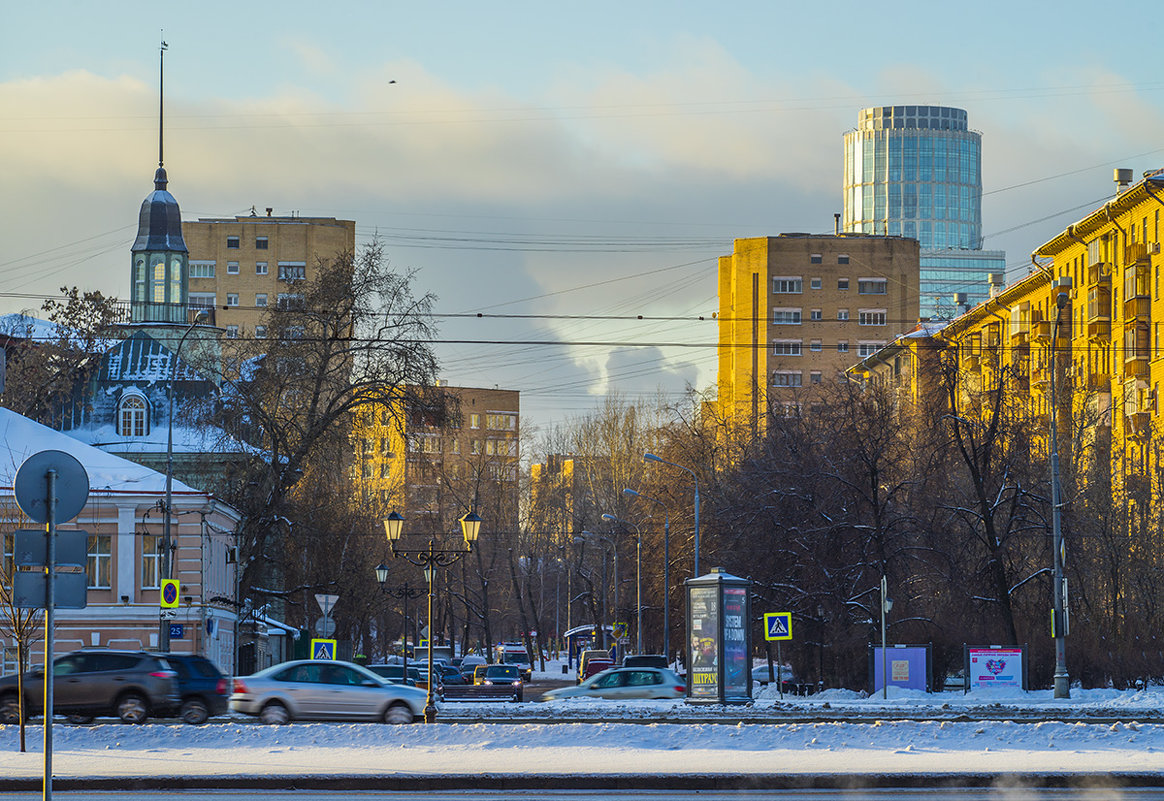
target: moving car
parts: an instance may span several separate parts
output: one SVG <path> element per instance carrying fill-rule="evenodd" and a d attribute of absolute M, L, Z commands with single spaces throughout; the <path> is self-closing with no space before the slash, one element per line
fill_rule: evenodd
<path fill-rule="evenodd" d="M 524 645 L 520 643 L 506 642 L 497 647 L 498 663 L 516 665 L 520 668 L 523 680 L 529 682 L 532 678 L 532 663 L 528 652 Z"/>
<path fill-rule="evenodd" d="M 97 716 L 114 715 L 126 723 L 141 724 L 152 714 L 170 714 L 181 706 L 176 683 L 177 674 L 161 655 L 154 653 L 102 649 L 76 651 L 57 658 L 53 664 L 54 714 L 66 714 L 74 722 L 87 722 Z M 44 668 L 36 667 L 23 675 L 24 717 L 43 714 L 44 698 Z M 0 677 L 0 723 L 18 723 L 19 717 L 18 676 Z"/>
<path fill-rule="evenodd" d="M 633 654 L 624 657 L 621 667 L 648 667 L 664 669 L 669 668 L 667 657 L 662 655 L 650 654 Z"/>
<path fill-rule="evenodd" d="M 685 682 L 670 669 L 650 668 L 617 668 L 604 671 L 584 681 L 578 686 L 552 689 L 542 695 L 541 700 L 548 701 L 569 698 L 643 699 L 663 699 L 684 697 L 686 693 Z"/>
<path fill-rule="evenodd" d="M 201 655 L 185 653 L 165 653 L 163 658 L 176 673 L 175 681 L 180 703 L 178 709 L 159 711 L 159 716 L 168 717 L 170 712 L 174 712 L 183 722 L 193 725 L 202 725 L 212 716 L 224 715 L 228 710 L 229 681 L 213 662 Z"/>
<path fill-rule="evenodd" d="M 392 684 L 366 668 L 348 662 L 325 660 L 297 660 L 273 666 L 249 676 L 234 679 L 230 705 L 233 711 L 257 716 L 264 724 L 284 724 L 296 719 L 327 720 L 377 720 L 392 724 L 410 723 L 423 716 L 427 693 L 414 687 Z"/>
<path fill-rule="evenodd" d="M 514 700 L 519 701 L 523 700 L 524 688 L 520 669 L 517 665 L 501 664 L 479 666 L 475 669 L 474 674 L 473 684 L 490 686 L 503 685 L 512 685 Z"/>
<path fill-rule="evenodd" d="M 427 680 L 427 675 L 422 675 L 420 671 L 411 661 L 405 670 L 404 664 L 368 665 L 367 669 L 394 684 L 406 684 L 411 687 L 425 684 Z"/>

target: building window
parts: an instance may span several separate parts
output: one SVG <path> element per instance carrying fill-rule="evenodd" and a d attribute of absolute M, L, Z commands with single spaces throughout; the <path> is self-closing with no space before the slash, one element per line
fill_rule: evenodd
<path fill-rule="evenodd" d="M 266 326 L 260 325 L 256 325 L 254 331 L 254 335 L 256 339 L 265 339 L 267 335 Z"/>
<path fill-rule="evenodd" d="M 476 413 L 472 413 L 470 416 L 470 428 L 475 429 L 480 429 L 480 414 Z"/>
<path fill-rule="evenodd" d="M 814 371 L 810 373 L 810 384 L 822 384 L 822 373 L 818 371 Z"/>
<path fill-rule="evenodd" d="M 811 289 L 816 290 L 822 289 L 822 277 L 814 277 L 810 279 L 810 285 Z"/>
<path fill-rule="evenodd" d="M 304 339 L 306 332 L 304 326 L 294 325 L 288 325 L 282 330 L 281 337 L 281 341 L 292 341 Z"/>
<path fill-rule="evenodd" d="M 226 325 L 226 338 L 231 339 L 237 339 L 239 334 L 239 325 Z"/>
<path fill-rule="evenodd" d="M 837 344 L 837 352 L 842 353 L 847 353 L 849 350 L 849 345 L 848 341 L 839 341 Z"/>
<path fill-rule="evenodd" d="M 255 242 L 255 248 L 258 250 L 268 250 L 268 237 L 264 236 L 257 236 Z"/>
<path fill-rule="evenodd" d="M 516 415 L 511 414 L 493 413 L 486 414 L 486 428 L 493 430 L 515 430 L 517 420 Z"/>
<path fill-rule="evenodd" d="M 839 278 L 837 282 L 837 287 L 838 291 L 847 291 L 849 288 L 849 278 Z"/>
<path fill-rule="evenodd" d="M 291 281 L 305 280 L 305 275 L 306 265 L 302 262 L 279 262 L 278 267 L 278 280 Z"/>
<path fill-rule="evenodd" d="M 822 344 L 821 340 L 810 340 L 810 351 L 815 352 L 820 352 L 822 349 Z"/>
<path fill-rule="evenodd" d="M 820 321 L 823 319 L 822 310 L 820 309 L 812 309 L 810 313 L 810 319 L 813 321 Z"/>
<path fill-rule="evenodd" d="M 799 340 L 785 340 L 783 341 L 777 341 L 773 342 L 772 356 L 802 356 L 802 342 Z"/>
<path fill-rule="evenodd" d="M 776 371 L 773 375 L 773 386 L 778 387 L 798 387 L 802 386 L 802 373 L 798 371 Z"/>
<path fill-rule="evenodd" d="M 773 294 L 800 294 L 802 291 L 802 278 L 798 277 L 776 277 L 772 279 Z"/>
<path fill-rule="evenodd" d="M 870 294 L 883 295 L 887 294 L 887 279 L 858 279 L 858 290 L 859 294 Z"/>
<path fill-rule="evenodd" d="M 887 314 L 886 310 L 859 310 L 859 325 L 866 326 L 882 326 L 886 325 Z"/>
<path fill-rule="evenodd" d="M 886 342 L 858 342 L 858 355 L 863 358 L 874 355 L 876 353 L 885 346 Z"/>
<path fill-rule="evenodd" d="M 837 263 L 842 265 L 850 263 L 850 258 L 848 254 L 837 255 Z"/>
<path fill-rule="evenodd" d="M 299 293 L 278 293 L 277 298 L 277 308 L 284 310 L 302 310 L 304 307 L 304 302 L 303 295 Z"/>
<path fill-rule="evenodd" d="M 266 308 L 268 304 L 268 297 L 267 293 L 256 293 L 255 298 L 255 306 L 258 308 Z"/>
<path fill-rule="evenodd" d="M 229 307 L 237 307 L 239 304 L 239 297 L 238 293 L 226 293 L 226 305 Z"/>
<path fill-rule="evenodd" d="M 256 262 L 256 275 L 268 275 L 268 267 L 267 262 Z"/>
<path fill-rule="evenodd" d="M 191 292 L 188 295 L 188 307 L 192 309 L 214 309 L 216 305 L 216 293 Z"/>
<path fill-rule="evenodd" d="M 849 309 L 839 309 L 837 313 L 837 321 L 849 321 Z"/>
<path fill-rule="evenodd" d="M 198 260 L 189 262 L 189 278 L 215 278 L 216 261 L 208 261 Z"/>
<path fill-rule="evenodd" d="M 479 455 L 481 452 L 481 441 L 477 439 L 473 439 L 471 443 L 471 454 L 475 455 Z"/>
<path fill-rule="evenodd" d="M 111 587 L 111 535 L 88 535 L 87 540 L 87 558 L 86 565 L 87 587 L 95 589 L 107 589 Z"/>
<path fill-rule="evenodd" d="M 822 264 L 822 254 L 810 254 L 810 264 Z"/>
<path fill-rule="evenodd" d="M 239 262 L 233 261 L 228 261 L 227 268 L 227 274 L 232 275 L 238 275 L 240 270 L 239 266 Z"/>
<path fill-rule="evenodd" d="M 801 309 L 783 308 L 774 308 L 772 312 L 772 323 L 778 325 L 801 325 Z"/>
<path fill-rule="evenodd" d="M 142 437 L 148 433 L 147 420 L 147 405 L 145 400 L 141 395 L 131 394 L 123 398 L 119 404 L 118 425 L 118 434 L 127 437 Z"/>
<path fill-rule="evenodd" d="M 240 246 L 240 236 L 227 236 L 226 241 L 226 245 L 228 249 L 238 249 Z"/>
<path fill-rule="evenodd" d="M 142 538 L 141 583 L 142 589 L 156 589 L 160 587 L 160 582 L 162 551 L 160 535 L 144 534 Z"/>
<path fill-rule="evenodd" d="M 374 478 L 375 472 L 375 467 L 374 463 L 370 462 L 365 462 L 363 465 L 363 479 L 370 479 Z"/>

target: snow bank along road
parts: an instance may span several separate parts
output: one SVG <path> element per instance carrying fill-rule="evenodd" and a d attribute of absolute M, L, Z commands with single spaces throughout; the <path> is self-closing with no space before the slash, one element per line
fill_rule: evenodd
<path fill-rule="evenodd" d="M 347 780 L 369 790 L 383 785 L 488 787 L 537 786 L 537 781 L 559 783 L 570 777 L 589 777 L 576 785 L 619 779 L 631 787 L 647 776 L 683 779 L 687 786 L 780 786 L 789 779 L 812 783 L 823 777 L 904 785 L 953 774 L 978 782 L 1002 775 L 1033 777 L 1079 777 L 1127 779 L 1138 785 L 1164 785 L 1164 724 L 1121 723 L 886 721 L 873 723 L 832 722 L 746 725 L 617 723 L 505 724 L 460 723 L 402 726 L 371 724 L 295 724 L 271 727 L 229 723 L 199 728 L 179 724 L 60 726 L 54 732 L 54 768 L 61 789 L 86 787 L 175 786 L 281 786 L 279 782 L 301 777 L 300 786 Z M 29 728 L 29 752 L 17 752 L 17 728 L 0 726 L 0 791 L 38 787 L 42 769 L 39 727 Z"/>

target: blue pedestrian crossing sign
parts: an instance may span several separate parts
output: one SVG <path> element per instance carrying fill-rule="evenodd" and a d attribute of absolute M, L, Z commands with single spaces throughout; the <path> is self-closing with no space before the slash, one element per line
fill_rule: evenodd
<path fill-rule="evenodd" d="M 765 640 L 770 641 L 792 640 L 792 612 L 774 612 L 772 613 L 764 613 L 763 617 L 765 632 Z"/>
<path fill-rule="evenodd" d="M 311 639 L 311 659 L 336 660 L 336 649 L 337 641 L 333 639 Z"/>

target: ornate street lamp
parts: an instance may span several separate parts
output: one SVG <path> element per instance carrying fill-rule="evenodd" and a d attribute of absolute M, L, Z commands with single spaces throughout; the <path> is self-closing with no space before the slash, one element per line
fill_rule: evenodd
<path fill-rule="evenodd" d="M 420 589 L 412 587 L 406 582 L 400 586 L 389 589 L 386 584 L 390 570 L 388 564 L 382 563 L 374 569 L 382 592 L 393 598 L 403 600 L 402 638 L 402 680 L 407 684 L 408 653 L 407 649 L 408 629 L 408 600 L 420 597 L 423 593 Z"/>
<path fill-rule="evenodd" d="M 434 582 L 438 568 L 449 566 L 470 552 L 478 538 L 482 521 L 475 512 L 470 511 L 460 519 L 464 548 L 437 548 L 435 538 L 429 538 L 427 548 L 411 550 L 399 548 L 403 535 L 404 518 L 398 512 L 391 512 L 383 521 L 386 535 L 394 558 L 400 557 L 415 565 L 422 567 L 428 587 L 429 652 L 427 697 L 424 715 L 426 724 L 436 722 L 437 712 L 434 697 L 434 677 L 432 653 Z"/>

